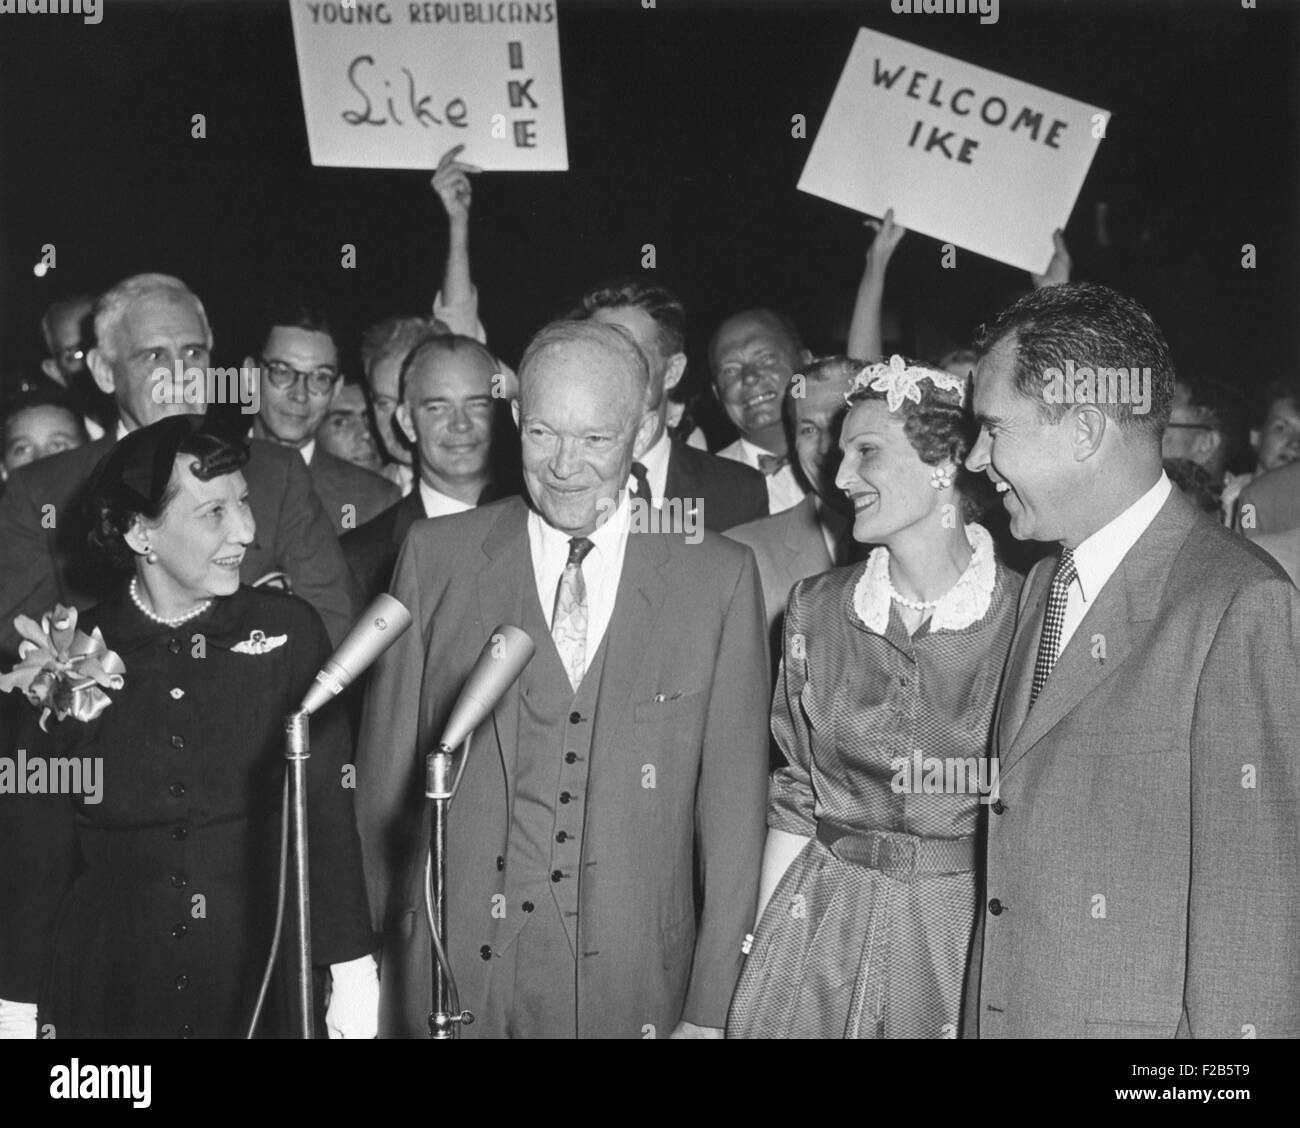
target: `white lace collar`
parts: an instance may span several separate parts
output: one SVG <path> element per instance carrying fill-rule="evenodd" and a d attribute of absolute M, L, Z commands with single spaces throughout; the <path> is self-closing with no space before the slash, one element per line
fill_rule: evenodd
<path fill-rule="evenodd" d="M 965 533 L 973 551 L 969 564 L 954 586 L 940 598 L 930 617 L 929 630 L 961 630 L 979 621 L 989 610 L 996 579 L 996 567 L 991 537 L 982 525 L 972 523 L 965 526 Z M 882 545 L 872 551 L 854 592 L 854 610 L 869 629 L 882 635 L 886 633 L 891 607 L 888 548 Z"/>

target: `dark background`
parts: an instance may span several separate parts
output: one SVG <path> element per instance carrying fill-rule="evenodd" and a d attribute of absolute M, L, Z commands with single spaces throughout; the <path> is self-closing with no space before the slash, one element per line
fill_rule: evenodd
<path fill-rule="evenodd" d="M 1300 371 L 1297 268 L 1300 11 L 1292 0 L 1258 0 L 1258 10 L 1243 10 L 1240 0 L 1002 1 L 997 25 L 981 25 L 975 15 L 893 15 L 886 0 L 720 3 L 709 0 L 661 0 L 649 11 L 637 0 L 558 0 L 571 170 L 566 173 L 481 175 L 475 183 L 472 254 L 483 319 L 495 350 L 514 363 L 530 333 L 600 275 L 639 269 L 641 244 L 655 243 L 660 275 L 684 296 L 691 316 L 693 359 L 722 315 L 749 304 L 772 304 L 792 312 L 815 350 L 841 345 L 866 243 L 859 216 L 794 188 L 858 26 L 870 27 L 1109 109 L 1114 115 L 1066 232 L 1079 276 L 1112 283 L 1147 303 L 1168 335 L 1181 371 L 1256 387 L 1269 376 Z M 216 335 L 215 364 L 239 362 L 265 292 L 303 278 L 325 293 L 349 350 L 364 324 L 388 313 L 425 311 L 440 281 L 446 222 L 425 173 L 312 168 L 309 159 L 288 6 L 276 0 L 104 0 L 103 23 L 85 26 L 78 16 L 0 15 L 0 370 L 11 383 L 40 360 L 39 316 L 50 299 L 78 290 L 98 291 L 129 274 L 152 269 L 182 276 L 207 304 Z M 959 249 L 957 270 L 940 269 L 940 243 L 912 233 L 897 251 L 889 280 L 890 321 L 908 352 L 931 358 L 968 338 L 978 322 L 1027 284 L 1027 276 Z M 44 242 L 57 245 L 58 268 L 39 279 L 32 272 Z M 1113 247 L 1096 246 L 1094 209 L 1107 203 Z M 357 270 L 340 268 L 340 244 L 357 245 Z M 791 139 L 792 114 L 807 115 L 809 140 Z M 191 140 L 191 114 L 207 115 L 207 140 Z M 1258 246 L 1258 269 L 1241 269 L 1241 245 Z"/>

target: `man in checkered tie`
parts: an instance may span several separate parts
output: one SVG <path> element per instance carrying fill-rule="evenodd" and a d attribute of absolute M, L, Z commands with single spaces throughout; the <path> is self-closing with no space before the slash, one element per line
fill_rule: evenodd
<path fill-rule="evenodd" d="M 1170 413 L 1174 376 L 1166 342 L 1138 304 L 1100 285 L 1070 284 L 1039 289 L 1005 311 L 981 335 L 972 399 L 981 434 L 966 463 L 997 483 L 1016 537 L 1060 543 L 1060 552 L 1036 565 L 1024 587 L 994 726 L 1001 792 L 989 808 L 985 902 L 976 934 L 963 1020 L 966 1037 L 1300 1037 L 1300 826 L 1300 596 L 1271 558 L 1199 511 L 1171 486 L 1161 467 L 1161 435 Z"/>
<path fill-rule="evenodd" d="M 409 783 L 496 624 L 517 623 L 536 641 L 536 654 L 488 722 L 479 728 L 448 818 L 449 955 L 463 1008 L 476 1016 L 464 1037 L 721 1037 L 755 906 L 764 835 L 769 688 L 762 597 L 751 551 L 709 532 L 693 538 L 641 520 L 647 506 L 630 504 L 634 461 L 654 435 L 648 362 L 624 328 L 594 320 L 557 322 L 538 333 L 521 360 L 517 414 L 528 495 L 413 525 L 397 565 L 392 588 L 419 623 L 382 658 L 371 684 L 362 729 L 357 801 L 373 912 L 385 933 L 380 1034 L 425 1037 L 432 962 L 421 893 L 427 829 L 420 826 L 421 789 Z"/>

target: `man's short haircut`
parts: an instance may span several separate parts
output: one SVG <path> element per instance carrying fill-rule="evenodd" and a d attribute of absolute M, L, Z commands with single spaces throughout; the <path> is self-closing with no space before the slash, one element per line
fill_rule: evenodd
<path fill-rule="evenodd" d="M 674 293 L 651 278 L 639 275 L 628 275 L 603 282 L 583 293 L 578 306 L 568 315 L 574 319 L 589 318 L 601 309 L 612 310 L 629 307 L 641 310 L 655 322 L 657 343 L 661 356 L 667 358 L 685 351 L 686 339 L 686 313 L 682 302 Z"/>
<path fill-rule="evenodd" d="M 526 386 L 529 372 L 542 354 L 566 345 L 583 345 L 603 350 L 624 363 L 637 385 L 643 404 L 648 403 L 650 391 L 650 377 L 647 359 L 631 335 L 621 326 L 590 320 L 566 320 L 553 321 L 540 330 L 530 342 L 519 364 L 518 374 L 521 393 Z"/>
<path fill-rule="evenodd" d="M 363 335 L 360 348 L 363 372 L 368 383 L 372 382 L 374 369 L 377 364 L 395 354 L 405 358 L 412 348 L 425 337 L 436 334 L 446 334 L 451 332 L 444 323 L 430 316 L 399 316 L 384 319 L 369 327 Z"/>
<path fill-rule="evenodd" d="M 853 380 L 869 363 L 843 355 L 833 355 L 816 359 L 798 369 L 785 390 L 782 403 L 783 419 L 787 427 L 789 437 L 794 437 L 796 401 L 804 396 L 794 394 L 810 385 L 836 384 L 845 395 L 850 392 Z"/>
<path fill-rule="evenodd" d="M 1231 464 L 1248 445 L 1249 405 L 1240 393 L 1223 383 L 1212 380 L 1181 381 L 1187 389 L 1189 405 L 1197 414 L 1198 421 L 1214 429 L 1223 444 L 1225 465 Z"/>
<path fill-rule="evenodd" d="M 53 324 L 57 317 L 66 310 L 83 307 L 89 311 L 94 309 L 96 298 L 90 294 L 75 294 L 63 299 L 56 300 L 49 305 L 41 319 L 40 326 L 47 353 L 51 358 L 57 359 L 57 347 L 53 335 Z"/>
<path fill-rule="evenodd" d="M 793 354 L 793 363 L 797 366 L 804 351 L 803 339 L 794 321 L 787 315 L 780 311 L 769 308 L 756 308 L 739 311 L 725 318 L 710 339 L 707 352 L 711 375 L 716 379 L 716 371 L 714 361 L 714 350 L 719 332 L 724 325 L 738 317 L 745 316 L 756 317 L 767 321 L 777 327 L 787 339 Z"/>
<path fill-rule="evenodd" d="M 1057 423 L 1070 409 L 1070 403 L 1050 403 L 1044 393 L 1050 369 L 1065 373 L 1067 359 L 1077 368 L 1150 370 L 1150 411 L 1135 415 L 1130 403 L 1102 402 L 1096 405 L 1120 425 L 1159 437 L 1169 420 L 1176 377 L 1166 340 L 1148 313 L 1135 301 L 1103 285 L 1081 282 L 1042 287 L 1023 296 L 978 331 L 975 348 L 981 359 L 1002 341 L 1015 341 L 1014 386 L 1018 394 L 1037 403 L 1040 418 Z"/>
<path fill-rule="evenodd" d="M 212 342 L 212 335 L 206 312 L 200 299 L 179 278 L 159 273 L 146 273 L 132 276 L 118 283 L 100 297 L 94 308 L 93 318 L 96 347 L 110 359 L 117 359 L 112 342 L 117 329 L 133 304 L 147 297 L 158 295 L 191 302 L 197 313 L 203 329 L 205 343 L 210 349 Z"/>
<path fill-rule="evenodd" d="M 453 355 L 460 352 L 471 351 L 479 353 L 493 369 L 494 373 L 499 369 L 499 362 L 485 346 L 475 339 L 462 335 L 437 332 L 430 332 L 415 343 L 402 361 L 399 378 L 398 402 L 405 402 L 408 385 L 408 373 L 423 358 L 432 354 Z"/>
<path fill-rule="evenodd" d="M 18 415 L 30 409 L 47 407 L 65 411 L 71 416 L 78 434 L 83 442 L 89 441 L 82 416 L 62 391 L 42 386 L 37 386 L 24 389 L 4 401 L 0 408 L 0 444 L 7 440 L 9 426 Z"/>
<path fill-rule="evenodd" d="M 262 312 L 260 330 L 256 340 L 258 351 L 265 347 L 274 328 L 296 329 L 326 335 L 338 347 L 338 342 L 332 325 L 324 309 L 299 295 L 276 298 L 265 306 Z"/>
<path fill-rule="evenodd" d="M 1283 376 L 1270 381 L 1258 401 L 1259 406 L 1255 416 L 1255 425 L 1259 427 L 1264 426 L 1274 405 L 1280 402 L 1290 402 L 1300 411 L 1300 379 L 1290 376 Z"/>

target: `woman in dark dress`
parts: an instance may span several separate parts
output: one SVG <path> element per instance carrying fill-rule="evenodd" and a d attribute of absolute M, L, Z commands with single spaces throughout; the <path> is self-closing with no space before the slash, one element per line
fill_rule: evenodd
<path fill-rule="evenodd" d="M 52 756 L 90 758 L 102 764 L 99 795 L 42 797 L 24 824 L 39 844 L 22 852 L 33 862 L 18 900 L 27 966 L 5 968 L 6 987 L 25 982 L 34 993 L 42 1036 L 237 1036 L 248 1028 L 272 937 L 276 903 L 283 773 L 283 723 L 331 652 L 326 633 L 314 609 L 294 596 L 240 586 L 239 565 L 255 531 L 241 468 L 248 456 L 243 446 L 208 430 L 201 417 L 181 415 L 124 436 L 100 465 L 91 486 L 95 546 L 133 574 L 116 595 L 80 618 L 79 630 L 98 630 L 125 665 L 122 688 L 108 691 L 108 707 L 86 723 L 69 716 L 54 726 L 43 751 Z M 334 970 L 328 1027 L 333 1036 L 374 1036 L 378 1000 L 371 931 L 348 776 L 349 743 L 344 716 L 328 707 L 313 718 L 308 773 L 313 952 L 316 964 Z M 284 943 L 258 1033 L 289 1032 L 289 945 Z"/>
<path fill-rule="evenodd" d="M 863 369 L 854 382 L 839 441 L 844 456 L 835 482 L 854 503 L 854 539 L 877 546 L 864 563 L 830 571 L 797 583 L 787 604 L 781 667 L 773 705 L 772 731 L 789 764 L 772 774 L 756 933 L 732 1003 L 727 1034 L 734 1037 L 955 1038 L 977 904 L 977 831 L 997 781 L 987 754 L 996 695 L 1013 630 L 1021 579 L 996 560 L 988 532 L 972 521 L 974 482 L 961 474 L 974 429 L 963 405 L 965 380 L 895 358 Z"/>

